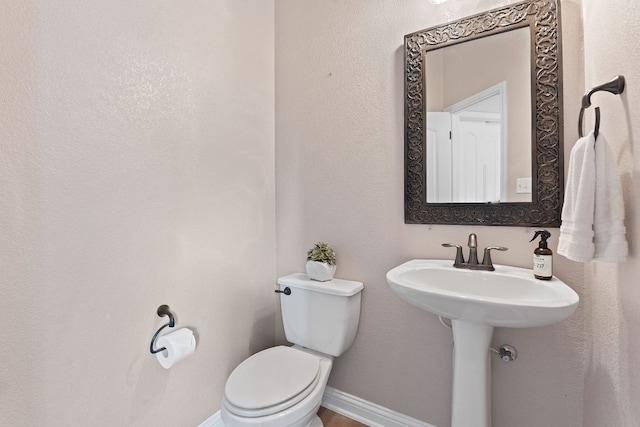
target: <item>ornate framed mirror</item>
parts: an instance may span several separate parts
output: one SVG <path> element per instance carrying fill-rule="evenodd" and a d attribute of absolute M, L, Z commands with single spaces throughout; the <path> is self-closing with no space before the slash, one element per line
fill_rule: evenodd
<path fill-rule="evenodd" d="M 559 227 L 563 200 L 562 90 L 559 6 L 556 0 L 528 0 L 409 34 L 405 36 L 405 223 Z"/>

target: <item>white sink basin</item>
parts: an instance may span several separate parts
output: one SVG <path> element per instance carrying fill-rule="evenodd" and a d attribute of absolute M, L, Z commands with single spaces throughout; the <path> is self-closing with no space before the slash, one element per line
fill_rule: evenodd
<path fill-rule="evenodd" d="M 390 286 L 400 298 L 429 312 L 451 319 L 454 344 L 451 427 L 491 427 L 490 372 L 489 350 L 494 327 L 533 327 L 553 324 L 563 320 L 574 312 L 579 302 L 579 297 L 570 287 L 555 277 L 547 281 L 534 279 L 532 270 L 505 266 L 495 265 L 495 271 L 485 271 L 454 268 L 452 260 L 412 260 L 389 271 L 386 277 Z"/>
<path fill-rule="evenodd" d="M 507 266 L 495 265 L 495 271 L 484 271 L 454 268 L 452 260 L 431 260 L 417 259 L 405 263 L 389 271 L 386 276 L 389 285 L 400 298 L 431 313 L 455 320 L 462 320 L 497 327 L 533 327 L 553 324 L 564 320 L 574 312 L 579 302 L 579 297 L 570 287 L 555 277 L 547 281 L 535 279 L 531 270 Z"/>

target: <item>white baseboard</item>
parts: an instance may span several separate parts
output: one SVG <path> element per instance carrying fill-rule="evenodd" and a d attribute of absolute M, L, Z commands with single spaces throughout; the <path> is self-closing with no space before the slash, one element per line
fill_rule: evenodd
<path fill-rule="evenodd" d="M 349 394 L 327 386 L 324 393 L 322 404 L 326 408 L 372 427 L 436 427 L 432 425 L 381 406 Z"/>
<path fill-rule="evenodd" d="M 372 427 L 435 427 L 435 426 L 388 409 L 381 406 L 349 394 L 327 386 L 324 393 L 321 405 L 333 411 Z M 224 427 L 220 417 L 220 411 L 218 411 L 197 427 Z"/>
<path fill-rule="evenodd" d="M 218 411 L 215 413 L 210 417 L 206 420 L 201 423 L 198 427 L 224 427 L 223 423 L 222 423 L 220 415 L 220 411 Z"/>

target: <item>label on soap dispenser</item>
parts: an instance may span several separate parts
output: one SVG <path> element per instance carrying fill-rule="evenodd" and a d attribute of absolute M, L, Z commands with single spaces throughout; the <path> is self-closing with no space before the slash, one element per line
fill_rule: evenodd
<path fill-rule="evenodd" d="M 551 255 L 533 254 L 533 271 L 535 275 L 547 278 L 551 278 L 553 274 L 553 265 L 552 267 L 553 260 L 553 256 Z"/>

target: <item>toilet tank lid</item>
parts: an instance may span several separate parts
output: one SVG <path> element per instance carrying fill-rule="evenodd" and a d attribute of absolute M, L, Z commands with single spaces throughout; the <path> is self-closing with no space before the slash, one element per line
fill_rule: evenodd
<path fill-rule="evenodd" d="M 294 288 L 305 289 L 314 291 L 324 293 L 342 296 L 351 296 L 356 294 L 361 291 L 364 287 L 363 283 L 354 281 L 339 279 L 333 279 L 329 281 L 322 282 L 309 279 L 308 275 L 301 273 L 294 273 L 287 276 L 278 278 L 277 283 L 283 286 L 288 286 Z"/>

